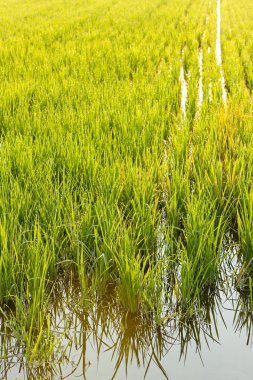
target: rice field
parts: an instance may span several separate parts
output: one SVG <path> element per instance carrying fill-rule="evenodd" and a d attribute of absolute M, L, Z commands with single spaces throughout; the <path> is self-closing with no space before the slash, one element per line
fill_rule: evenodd
<path fill-rule="evenodd" d="M 252 5 L 250 0 L 39 0 L 0 0 L 0 303 L 1 375 L 7 379 L 9 351 L 14 346 L 19 348 L 11 354 L 26 364 L 28 379 L 63 378 L 52 373 L 39 372 L 43 365 L 48 369 L 48 363 L 62 361 L 66 351 L 62 340 L 75 317 L 67 318 L 64 309 L 74 311 L 75 315 L 92 315 L 92 326 L 96 336 L 104 301 L 111 317 L 114 332 L 120 337 L 118 317 L 127 323 L 128 317 L 135 318 L 145 340 L 144 325 L 154 332 L 168 324 L 190 328 L 185 336 L 181 328 L 182 357 L 190 337 L 198 337 L 196 326 L 209 326 L 215 319 L 209 309 L 235 291 L 238 298 L 235 318 L 237 328 L 247 325 L 251 337 L 253 258 L 253 119 L 252 96 L 253 84 Z"/>

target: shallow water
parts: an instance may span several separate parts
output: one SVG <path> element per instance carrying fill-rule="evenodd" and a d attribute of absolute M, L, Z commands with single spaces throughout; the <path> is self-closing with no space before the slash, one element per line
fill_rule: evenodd
<path fill-rule="evenodd" d="M 187 82 L 185 76 L 185 72 L 183 62 L 183 51 L 182 53 L 181 66 L 180 71 L 180 75 L 179 79 L 181 84 L 181 110 L 184 116 L 186 116 L 187 102 L 188 91 Z"/>
<path fill-rule="evenodd" d="M 202 46 L 199 50 L 199 75 L 198 92 L 198 109 L 200 109 L 202 105 L 204 96 L 203 87 L 203 51 Z"/>
<path fill-rule="evenodd" d="M 223 103 L 227 103 L 227 95 L 226 84 L 223 70 L 222 61 L 221 39 L 221 5 L 220 0 L 217 0 L 217 27 L 216 46 L 216 62 L 220 69 L 220 80 L 221 84 L 222 96 Z"/>
<path fill-rule="evenodd" d="M 252 378 L 253 363 L 252 358 L 252 310 L 247 306 L 248 298 L 236 292 L 232 294 L 221 292 L 207 297 L 199 314 L 193 314 L 190 319 L 183 318 L 179 319 L 173 315 L 162 326 L 157 327 L 151 315 L 140 315 L 126 313 L 117 302 L 112 291 L 108 296 L 96 302 L 87 312 L 80 306 L 67 299 L 52 306 L 52 329 L 60 342 L 55 348 L 53 355 L 41 365 L 28 366 L 25 361 L 24 350 L 13 338 L 8 340 L 6 358 L 2 360 L 0 366 L 0 379 L 73 379 L 77 378 L 102 380 L 111 379 L 159 379 L 182 380 L 190 379 L 205 380 L 248 380 Z"/>

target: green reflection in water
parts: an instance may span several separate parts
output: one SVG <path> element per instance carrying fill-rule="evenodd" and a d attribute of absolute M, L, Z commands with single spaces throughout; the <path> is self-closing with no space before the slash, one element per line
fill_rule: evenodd
<path fill-rule="evenodd" d="M 35 379 L 71 379 L 76 374 L 87 377 L 87 372 L 94 363 L 90 361 L 91 349 L 97 363 L 104 354 L 114 366 L 114 370 L 110 377 L 114 380 L 123 367 L 127 377 L 128 368 L 134 363 L 137 367 L 142 368 L 143 376 L 147 375 L 154 365 L 160 369 L 162 378 L 170 379 L 162 364 L 162 360 L 175 345 L 179 346 L 180 359 L 186 360 L 189 346 L 195 344 L 195 349 L 200 357 L 203 344 L 208 345 L 219 340 L 219 330 L 225 327 L 223 317 L 227 309 L 234 309 L 234 330 L 241 332 L 245 330 L 247 334 L 247 344 L 252 340 L 252 323 L 253 319 L 252 304 L 252 295 L 250 289 L 230 294 L 222 289 L 208 289 L 205 295 L 191 311 L 184 314 L 177 305 L 171 306 L 164 310 L 162 323 L 158 326 L 152 313 L 127 313 L 118 301 L 115 289 L 113 285 L 109 287 L 103 297 L 96 295 L 94 302 L 84 301 L 79 288 L 72 283 L 63 281 L 54 290 L 53 301 L 49 304 L 47 312 L 44 316 L 44 329 L 39 331 L 28 331 L 29 337 L 22 335 L 20 331 L 15 329 L 15 322 L 11 316 L 11 311 L 5 311 L 1 318 L 1 351 L 0 374 L 2 379 L 15 378 L 19 374 L 20 378 Z M 29 347 L 26 342 L 31 342 Z"/>

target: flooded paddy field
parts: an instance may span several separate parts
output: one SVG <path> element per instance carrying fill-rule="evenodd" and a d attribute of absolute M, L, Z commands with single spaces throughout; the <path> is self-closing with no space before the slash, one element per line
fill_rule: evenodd
<path fill-rule="evenodd" d="M 253 192 L 252 27 L 253 8 L 250 0 L 126 0 L 41 0 L 0 0 L 0 357 L 0 379 L 137 379 L 251 379 L 252 368 L 253 252 Z"/>
<path fill-rule="evenodd" d="M 2 379 L 72 379 L 76 378 L 91 379 L 132 379 L 137 377 L 141 379 L 187 379 L 191 378 L 200 379 L 249 379 L 252 372 L 252 334 L 253 312 L 249 294 L 225 289 L 221 289 L 206 296 L 201 306 L 190 318 L 185 315 L 180 317 L 178 311 L 164 310 L 163 322 L 158 325 L 151 314 L 130 313 L 123 309 L 117 299 L 114 286 L 109 287 L 102 298 L 97 297 L 90 305 L 84 305 L 80 290 L 68 283 L 67 294 L 57 294 L 48 311 L 50 316 L 51 344 L 54 338 L 54 346 L 50 348 L 50 343 L 44 335 L 42 355 L 28 364 L 26 357 L 26 346 L 8 332 L 1 333 L 1 356 L 0 373 Z M 65 286 L 61 283 L 61 292 Z"/>

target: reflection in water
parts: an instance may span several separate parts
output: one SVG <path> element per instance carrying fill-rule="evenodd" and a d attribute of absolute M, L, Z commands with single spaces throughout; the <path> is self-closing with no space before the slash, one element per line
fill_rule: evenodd
<path fill-rule="evenodd" d="M 246 330 L 248 344 L 252 342 L 252 300 L 249 292 L 237 292 L 235 297 L 228 298 L 222 291 L 210 290 L 199 304 L 196 309 L 191 311 L 191 317 L 176 312 L 168 309 L 164 314 L 163 323 L 158 327 L 151 314 L 135 314 L 127 313 L 117 301 L 116 294 L 112 286 L 102 298 L 97 297 L 96 302 L 84 305 L 79 291 L 76 287 L 63 284 L 55 292 L 54 301 L 51 305 L 46 318 L 50 321 L 50 332 L 45 333 L 41 352 L 39 344 L 36 348 L 41 356 L 41 363 L 38 357 L 30 363 L 27 358 L 26 352 L 27 348 L 22 339 L 14 338 L 2 318 L 0 335 L 1 347 L 0 378 L 5 379 L 71 379 L 77 376 L 85 379 L 92 378 L 100 379 L 98 374 L 90 378 L 90 369 L 106 357 L 107 364 L 112 363 L 114 367 L 111 373 L 101 378 L 108 379 L 123 379 L 117 375 L 124 369 L 126 379 L 129 370 L 134 363 L 136 368 L 141 368 L 144 379 L 154 367 L 159 368 L 160 378 L 169 379 L 169 375 L 162 364 L 163 359 L 173 347 L 177 347 L 181 360 L 186 361 L 189 347 L 195 346 L 195 351 L 201 359 L 201 351 L 203 344 L 208 346 L 212 342 L 219 341 L 219 329 L 224 329 L 223 316 L 227 309 L 233 309 L 235 330 L 239 332 Z"/>
<path fill-rule="evenodd" d="M 245 290 L 242 292 L 240 292 L 240 297 L 236 297 L 236 298 L 232 300 L 233 309 L 235 310 L 234 319 L 234 323 L 235 331 L 240 333 L 245 332 L 247 337 L 247 345 L 252 345 L 253 341 L 252 331 L 253 321 L 253 309 L 252 294 L 250 290 L 246 291 Z"/>

